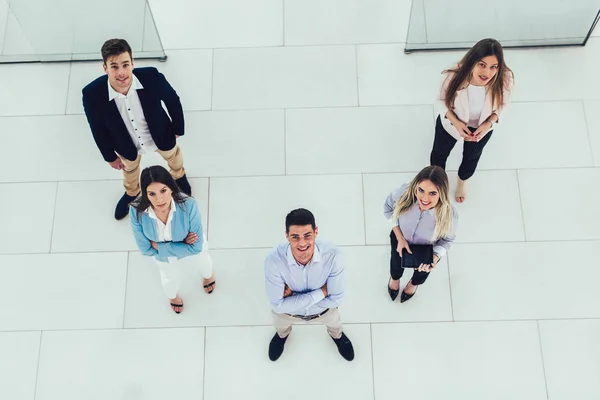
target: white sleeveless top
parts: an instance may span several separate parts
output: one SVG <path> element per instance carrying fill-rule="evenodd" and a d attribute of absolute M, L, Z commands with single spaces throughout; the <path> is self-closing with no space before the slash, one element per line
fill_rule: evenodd
<path fill-rule="evenodd" d="M 486 86 L 479 86 L 469 85 L 467 89 L 468 93 L 469 105 L 469 119 L 468 126 L 471 127 L 476 128 L 479 126 L 479 122 L 483 108 L 485 100 L 486 92 Z"/>

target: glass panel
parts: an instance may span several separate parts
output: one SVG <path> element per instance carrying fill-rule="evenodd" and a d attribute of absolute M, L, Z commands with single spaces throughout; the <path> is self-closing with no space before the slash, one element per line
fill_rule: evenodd
<path fill-rule="evenodd" d="M 165 58 L 159 35 L 149 6 L 146 0 L 105 0 L 101 1 L 83 0 L 0 0 L 0 36 L 0 62 L 70 61 L 75 60 L 101 60 L 100 49 L 105 40 L 112 38 L 124 38 L 129 42 L 136 59 L 153 58 Z"/>
<path fill-rule="evenodd" d="M 480 39 L 490 37 L 499 40 L 504 47 L 522 47 L 560 45 L 583 45 L 591 29 L 598 19 L 600 7 L 600 0 L 578 0 L 574 1 L 556 0 L 507 0 L 481 3 L 475 0 L 413 0 L 406 46 L 405 51 L 469 48 Z"/>

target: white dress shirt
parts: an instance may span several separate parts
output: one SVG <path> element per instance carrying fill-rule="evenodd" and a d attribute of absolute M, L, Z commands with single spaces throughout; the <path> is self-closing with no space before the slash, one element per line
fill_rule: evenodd
<path fill-rule="evenodd" d="M 126 95 L 119 93 L 113 89 L 109 82 L 108 85 L 109 101 L 114 100 L 120 114 L 123 120 L 132 140 L 138 151 L 138 155 L 156 151 L 158 149 L 150 133 L 144 114 L 137 90 L 144 89 L 141 83 L 136 76 L 132 74 L 132 83 Z"/>
<path fill-rule="evenodd" d="M 469 102 L 469 119 L 468 126 L 475 128 L 478 128 L 481 115 L 484 105 L 486 94 L 486 86 L 479 86 L 469 85 L 467 89 Z"/>
<path fill-rule="evenodd" d="M 155 220 L 158 238 L 159 242 L 167 242 L 172 241 L 172 224 L 173 216 L 176 211 L 176 204 L 174 198 L 171 201 L 171 207 L 168 218 L 166 223 L 164 223 L 158 218 L 153 209 L 151 205 L 146 211 L 150 217 Z M 173 262 L 177 260 L 177 257 L 168 257 L 168 262 Z"/>

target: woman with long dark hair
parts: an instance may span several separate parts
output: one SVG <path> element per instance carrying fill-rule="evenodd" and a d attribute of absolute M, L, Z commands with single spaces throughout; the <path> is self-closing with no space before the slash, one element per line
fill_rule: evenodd
<path fill-rule="evenodd" d="M 449 198 L 449 187 L 447 175 L 442 168 L 435 166 L 428 166 L 419 172 L 411 182 L 403 185 L 388 195 L 384 204 L 384 216 L 390 221 L 392 228 L 390 235 L 391 250 L 390 269 L 390 279 L 388 283 L 388 292 L 393 302 L 399 294 L 399 281 L 403 274 L 404 270 L 402 258 L 413 254 L 414 245 L 430 246 L 432 255 L 432 261 L 415 264 L 411 279 L 402 292 L 401 302 L 407 301 L 415 294 L 417 287 L 425 282 L 430 272 L 445 255 L 455 238 L 458 221 L 458 215 Z"/>
<path fill-rule="evenodd" d="M 179 313 L 183 310 L 183 300 L 177 295 L 180 284 L 179 269 L 179 260 L 189 257 L 199 268 L 204 279 L 203 284 L 204 290 L 210 294 L 215 286 L 215 281 L 212 276 L 212 261 L 208 252 L 208 247 L 203 234 L 201 216 L 195 199 L 186 195 L 182 192 L 169 172 L 161 166 L 151 166 L 142 171 L 140 179 L 141 192 L 137 199 L 130 206 L 130 221 L 137 245 L 142 255 L 154 258 L 159 267 L 164 292 L 170 300 L 170 304 L 174 312 Z"/>
<path fill-rule="evenodd" d="M 483 39 L 474 45 L 454 68 L 443 71 L 443 82 L 440 90 L 439 101 L 441 110 L 436 122 L 435 138 L 430 158 L 431 165 L 436 165 L 445 168 L 447 159 L 457 140 L 464 139 L 463 157 L 458 172 L 459 177 L 455 194 L 456 201 L 460 203 L 466 199 L 466 182 L 474 173 L 484 148 L 492 135 L 494 125 L 498 123 L 502 110 L 508 105 L 513 83 L 513 74 L 506 64 L 501 44 L 494 39 Z"/>

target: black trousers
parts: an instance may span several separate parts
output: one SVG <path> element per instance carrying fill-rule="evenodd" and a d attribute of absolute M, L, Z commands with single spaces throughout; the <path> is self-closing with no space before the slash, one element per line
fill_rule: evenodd
<path fill-rule="evenodd" d="M 401 267 L 401 256 L 397 251 L 398 241 L 395 234 L 392 229 L 390 236 L 391 251 L 390 266 L 390 274 L 392 279 L 397 280 L 401 278 L 405 269 Z M 420 272 L 415 268 L 411 280 L 413 285 L 419 285 L 425 282 L 429 275 L 429 272 Z"/>
<path fill-rule="evenodd" d="M 485 146 L 492 136 L 493 131 L 490 131 L 483 139 L 478 142 L 474 142 L 464 141 L 462 161 L 458 171 L 458 175 L 461 180 L 467 180 L 473 175 L 475 171 Z M 447 159 L 457 140 L 446 131 L 441 122 L 440 116 L 437 117 L 435 131 L 435 137 L 432 151 L 430 157 L 430 161 L 431 165 L 439 166 L 445 169 Z M 472 133 L 477 129 L 469 127 Z"/>

